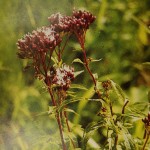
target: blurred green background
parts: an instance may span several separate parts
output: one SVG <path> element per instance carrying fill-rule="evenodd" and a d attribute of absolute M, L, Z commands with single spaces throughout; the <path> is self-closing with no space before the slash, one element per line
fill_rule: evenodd
<path fill-rule="evenodd" d="M 150 69 L 145 65 L 143 63 L 150 61 L 150 9 L 149 0 L 43 0 L 1 0 L 0 3 L 0 149 L 5 150 L 18 150 L 35 149 L 40 150 L 49 149 L 49 145 L 53 149 L 58 149 L 57 142 L 59 143 L 59 134 L 56 123 L 54 118 L 49 119 L 47 115 L 49 97 L 43 87 L 42 83 L 34 79 L 32 70 L 26 70 L 22 69 L 27 65 L 27 60 L 19 60 L 16 54 L 17 50 L 16 41 L 25 34 L 39 27 L 49 24 L 47 18 L 52 14 L 58 12 L 65 14 L 71 14 L 73 8 L 87 10 L 94 14 L 97 18 L 87 33 L 86 42 L 87 55 L 94 59 L 103 59 L 99 62 L 95 62 L 90 66 L 93 72 L 98 74 L 100 82 L 106 79 L 111 79 L 121 85 L 131 103 L 138 101 L 142 101 L 147 102 L 147 95 L 150 84 Z M 96 110 L 98 110 L 98 105 L 83 103 L 76 103 L 70 107 L 79 113 L 80 117 L 69 116 L 72 122 L 78 123 L 85 127 L 89 121 L 92 121 L 95 116 Z M 76 58 L 82 58 L 82 54 L 76 40 L 72 38 L 67 48 L 63 57 L 64 62 L 70 64 Z M 92 85 L 90 78 L 85 71 L 82 75 L 77 78 L 73 83 L 78 83 L 82 81 L 82 84 L 89 88 L 89 91 L 79 91 L 80 94 L 90 98 L 92 95 L 90 92 Z M 138 131 L 135 127 L 134 135 L 142 139 L 143 132 L 139 132 L 143 127 L 139 121 Z M 77 71 L 85 69 L 79 64 L 74 64 Z M 101 139 L 98 133 L 96 135 L 96 139 L 101 145 Z"/>

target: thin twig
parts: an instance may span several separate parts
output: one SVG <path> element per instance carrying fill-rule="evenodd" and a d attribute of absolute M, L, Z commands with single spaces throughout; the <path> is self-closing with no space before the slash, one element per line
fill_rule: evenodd
<path fill-rule="evenodd" d="M 118 139 L 118 135 L 116 135 L 115 140 L 114 146 L 116 150 L 117 147 Z"/>
<path fill-rule="evenodd" d="M 61 55 L 62 55 L 66 46 L 68 41 L 71 34 L 70 33 L 67 37 L 67 38 L 63 47 L 61 50 Z"/>
<path fill-rule="evenodd" d="M 129 102 L 130 101 L 126 100 L 122 108 L 122 113 L 121 120 L 123 117 L 124 112 L 125 114 L 125 108 Z"/>
<path fill-rule="evenodd" d="M 113 115 L 112 103 L 110 102 L 109 108 L 110 107 L 111 116 L 113 117 L 114 113 Z"/>
<path fill-rule="evenodd" d="M 67 128 L 69 132 L 71 132 L 70 127 L 68 121 L 68 117 L 66 111 L 64 111 L 64 114 L 66 121 Z M 73 146 L 74 150 L 76 147 L 71 137 L 71 142 Z"/>
<path fill-rule="evenodd" d="M 147 133 L 147 136 L 143 146 L 142 150 L 145 150 L 146 145 L 149 139 L 150 133 Z"/>
<path fill-rule="evenodd" d="M 87 70 L 93 81 L 95 88 L 94 89 L 100 99 L 105 100 L 103 99 L 102 98 L 99 90 L 97 90 L 97 84 L 96 80 L 93 75 L 89 67 L 89 64 L 87 59 L 86 52 L 84 46 L 84 44 L 81 45 L 81 46 L 83 53 L 84 59 L 85 67 Z"/>

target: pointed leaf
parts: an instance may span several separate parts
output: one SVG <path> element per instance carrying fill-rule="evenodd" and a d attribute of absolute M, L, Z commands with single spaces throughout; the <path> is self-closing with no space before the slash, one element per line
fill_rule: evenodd
<path fill-rule="evenodd" d="M 75 113 L 73 114 L 80 115 L 73 110 L 68 108 L 65 108 L 65 111 L 68 112 Z"/>
<path fill-rule="evenodd" d="M 75 58 L 77 59 L 74 59 L 72 63 L 79 63 L 84 64 L 84 62 L 82 62 L 79 58 Z"/>
<path fill-rule="evenodd" d="M 91 62 L 98 62 L 102 60 L 102 58 L 100 59 L 90 59 Z"/>
<path fill-rule="evenodd" d="M 71 87 L 69 88 L 76 89 L 87 90 L 87 88 L 82 85 L 76 84 L 71 84 Z"/>
<path fill-rule="evenodd" d="M 78 71 L 74 73 L 74 77 L 76 77 L 85 71 L 83 70 L 79 71 Z"/>
<path fill-rule="evenodd" d="M 143 67 L 150 69 L 150 62 L 145 62 L 141 64 L 143 65 Z"/>
<path fill-rule="evenodd" d="M 111 82 L 112 88 L 114 92 L 115 92 L 118 97 L 118 99 L 122 99 L 120 100 L 125 101 L 126 98 L 124 93 L 120 86 L 112 81 Z"/>

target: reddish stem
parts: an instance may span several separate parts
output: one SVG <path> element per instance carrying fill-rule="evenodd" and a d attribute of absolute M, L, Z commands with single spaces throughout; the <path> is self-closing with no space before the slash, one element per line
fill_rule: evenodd
<path fill-rule="evenodd" d="M 147 133 L 147 135 L 146 139 L 142 148 L 142 150 L 145 150 L 145 148 L 150 136 L 150 133 Z"/>
<path fill-rule="evenodd" d="M 70 127 L 68 121 L 68 117 L 66 111 L 64 111 L 64 115 L 66 119 L 66 124 L 69 132 L 71 132 Z M 71 138 L 71 143 L 72 143 L 74 150 L 76 148 L 74 143 L 72 139 Z"/>
<path fill-rule="evenodd" d="M 70 33 L 67 37 L 67 38 L 63 47 L 61 51 L 61 55 L 62 55 L 66 46 L 70 36 Z"/>
<path fill-rule="evenodd" d="M 60 112 L 56 111 L 56 118 L 59 128 L 61 138 L 62 146 L 63 150 L 67 150 L 66 144 L 65 144 L 64 140 L 63 131 L 60 118 L 59 113 Z M 53 106 L 57 106 L 57 105 L 52 92 L 51 90 L 49 78 L 46 78 L 48 87 L 48 91 L 52 100 Z"/>
<path fill-rule="evenodd" d="M 94 83 L 94 84 L 96 88 L 96 81 L 89 67 L 89 66 L 86 54 L 85 49 L 83 49 L 83 54 L 84 58 L 85 66 L 91 77 Z M 83 48 L 84 48 L 84 47 L 83 46 Z"/>
<path fill-rule="evenodd" d="M 102 99 L 101 95 L 99 91 L 98 89 L 97 91 L 97 85 L 96 80 L 93 75 L 89 67 L 88 58 L 87 60 L 86 52 L 84 46 L 84 40 L 81 40 L 80 43 L 82 49 L 84 60 L 85 66 L 87 70 L 93 81 L 95 87 L 95 91 L 100 99 Z"/>
<path fill-rule="evenodd" d="M 45 74 L 46 83 L 48 87 L 48 91 L 52 100 L 53 106 L 57 106 L 56 102 L 54 98 L 54 96 L 52 92 L 51 87 L 50 80 L 47 74 L 48 71 L 45 63 L 45 57 L 44 59 L 41 55 L 42 63 Z M 62 128 L 61 121 L 60 120 L 59 113 L 60 112 L 56 111 L 56 118 L 59 128 L 60 134 L 62 145 L 63 150 L 67 150 L 67 148 L 65 144 L 64 139 Z"/>

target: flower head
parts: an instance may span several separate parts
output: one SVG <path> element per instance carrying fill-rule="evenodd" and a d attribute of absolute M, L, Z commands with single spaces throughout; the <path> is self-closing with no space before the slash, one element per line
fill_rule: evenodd
<path fill-rule="evenodd" d="M 19 51 L 18 55 L 22 58 L 30 58 L 28 59 L 35 58 L 37 54 L 38 55 L 39 52 L 47 52 L 49 50 L 54 50 L 57 45 L 61 42 L 61 40 L 58 33 L 55 32 L 52 28 L 48 27 L 41 27 L 43 28 L 39 28 L 36 30 L 32 31 L 32 33 L 29 33 L 25 35 L 22 39 L 19 39 L 17 43 Z"/>
<path fill-rule="evenodd" d="M 150 126 L 150 112 L 149 112 L 147 117 L 146 117 L 143 119 L 142 120 L 145 124 L 146 126 Z"/>
<path fill-rule="evenodd" d="M 55 13 L 57 14 L 54 14 L 49 17 L 48 18 L 49 22 L 50 20 L 51 25 L 54 29 L 56 32 L 68 32 L 72 31 L 70 30 L 72 18 L 69 16 L 64 16 L 59 13 Z"/>
<path fill-rule="evenodd" d="M 74 68 L 66 65 L 64 63 L 61 68 L 56 68 L 55 75 L 53 78 L 52 83 L 62 88 L 64 89 L 62 90 L 67 90 L 70 86 L 72 80 L 73 82 L 74 78 Z"/>
<path fill-rule="evenodd" d="M 63 32 L 69 32 L 73 33 L 82 32 L 88 29 L 91 23 L 93 23 L 96 17 L 94 16 L 89 12 L 85 11 L 80 11 L 82 10 L 76 11 L 74 9 L 72 16 L 64 16 L 59 13 L 54 14 L 52 15 L 48 18 L 51 24 L 54 28 L 56 31 Z"/>
<path fill-rule="evenodd" d="M 95 21 L 96 17 L 91 14 L 90 12 L 84 11 L 79 10 L 79 11 L 74 10 L 73 13 L 72 17 L 73 19 L 74 27 L 73 25 L 75 31 L 80 32 L 82 30 L 87 30 L 91 24 Z"/>
<path fill-rule="evenodd" d="M 47 27 L 42 27 L 35 30 L 31 32 L 33 33 L 29 33 L 25 35 L 22 39 L 19 39 L 17 43 L 19 51 L 18 54 L 19 57 L 23 59 L 25 58 L 30 59 L 32 59 L 33 63 L 33 65 L 35 72 L 35 76 L 38 77 L 40 76 L 41 79 L 41 74 L 46 74 L 47 70 L 48 72 L 46 65 L 47 62 L 45 61 L 50 61 L 50 59 L 47 59 L 48 55 L 51 56 L 56 46 L 60 44 L 61 40 L 59 34 L 54 31 L 53 28 Z"/>

